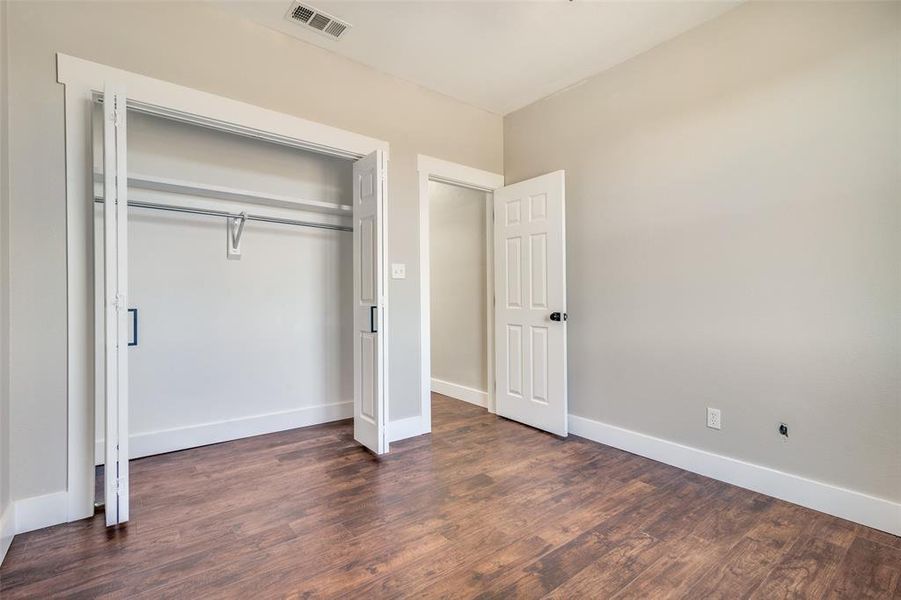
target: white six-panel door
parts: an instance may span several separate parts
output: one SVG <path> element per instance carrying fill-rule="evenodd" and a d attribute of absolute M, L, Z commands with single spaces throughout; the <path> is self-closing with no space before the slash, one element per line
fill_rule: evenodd
<path fill-rule="evenodd" d="M 355 162 L 353 169 L 353 207 L 354 301 L 354 439 L 377 455 L 388 451 L 387 430 L 387 409 L 385 399 L 385 310 L 386 271 L 384 267 L 385 219 L 385 168 L 383 152 L 377 151 Z"/>
<path fill-rule="evenodd" d="M 567 436 L 566 340 L 565 247 L 565 186 L 564 171 L 558 171 L 494 190 L 496 404 L 497 414 L 561 436 Z"/>
<path fill-rule="evenodd" d="M 105 90 L 103 103 L 104 235 L 103 255 L 104 265 L 103 303 L 104 307 L 104 356 L 105 440 L 106 452 L 104 469 L 106 526 L 125 523 L 129 518 L 128 407 L 128 359 L 127 267 L 128 263 L 127 228 L 126 97 L 120 90 L 109 88 Z"/>

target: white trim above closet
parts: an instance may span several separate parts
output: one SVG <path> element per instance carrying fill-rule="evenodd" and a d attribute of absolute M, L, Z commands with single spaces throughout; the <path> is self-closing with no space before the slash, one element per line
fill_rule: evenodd
<path fill-rule="evenodd" d="M 359 159 L 378 149 L 384 151 L 387 160 L 389 146 L 387 142 L 232 99 L 63 54 L 57 53 L 58 81 L 68 88 L 77 89 L 81 94 L 79 100 L 93 101 L 107 80 L 121 82 L 126 86 L 128 109 L 148 114 L 328 155 L 344 158 Z"/>

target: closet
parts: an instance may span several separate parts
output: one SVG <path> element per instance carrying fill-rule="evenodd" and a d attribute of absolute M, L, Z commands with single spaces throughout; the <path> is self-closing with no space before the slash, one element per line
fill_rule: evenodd
<path fill-rule="evenodd" d="M 377 454 L 387 451 L 385 385 L 384 194 L 386 161 L 380 150 L 362 158 L 312 150 L 287 138 L 186 115 L 127 99 L 124 94 L 111 91 L 94 94 L 91 111 L 93 203 L 95 464 L 104 466 L 104 500 L 108 526 L 128 521 L 128 459 L 215 443 L 354 416 L 355 439 Z"/>

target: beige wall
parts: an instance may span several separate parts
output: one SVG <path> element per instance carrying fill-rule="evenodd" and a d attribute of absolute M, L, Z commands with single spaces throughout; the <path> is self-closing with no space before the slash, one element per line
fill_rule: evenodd
<path fill-rule="evenodd" d="M 429 181 L 430 265 L 431 374 L 433 378 L 487 392 L 487 346 L 486 217 L 488 198 L 486 193 L 448 184 Z"/>
<path fill-rule="evenodd" d="M 9 321 L 8 306 L 9 283 L 8 270 L 8 223 L 8 119 L 7 106 L 8 94 L 7 75 L 8 67 L 7 60 L 8 56 L 7 45 L 8 36 L 7 21 L 7 4 L 0 1 L 0 546 L 3 542 L 2 517 L 10 505 L 10 483 L 9 479 L 10 457 L 9 403 L 8 380 L 8 329 Z"/>
<path fill-rule="evenodd" d="M 407 263 L 408 279 L 390 282 L 391 354 L 405 359 L 390 362 L 390 419 L 395 420 L 419 414 L 419 371 L 409 367 L 418 363 L 419 325 L 418 265 L 418 189 L 416 154 L 422 153 L 498 172 L 502 163 L 502 121 L 499 117 L 382 74 L 204 4 L 153 2 L 17 2 L 9 4 L 10 64 L 11 287 L 11 367 L 12 485 L 15 499 L 63 490 L 66 485 L 66 272 L 63 119 L 63 89 L 56 82 L 54 55 L 61 52 L 240 100 L 389 141 L 391 149 L 389 204 L 389 261 Z"/>
<path fill-rule="evenodd" d="M 750 3 L 569 90 L 505 117 L 505 175 L 510 183 L 556 169 L 566 169 L 570 408 L 574 414 L 893 500 L 901 500 L 901 339 L 898 316 L 901 303 L 901 186 L 899 179 L 901 36 L 899 3 Z M 705 406 L 722 409 L 722 431 L 705 428 Z M 789 423 L 791 439 L 783 441 L 776 432 L 779 420 Z"/>

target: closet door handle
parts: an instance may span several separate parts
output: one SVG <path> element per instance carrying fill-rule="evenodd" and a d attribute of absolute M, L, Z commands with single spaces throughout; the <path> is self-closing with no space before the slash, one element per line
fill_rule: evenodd
<path fill-rule="evenodd" d="M 131 320 L 132 330 L 130 338 L 128 342 L 128 346 L 138 346 L 138 308 L 129 308 L 128 313 L 132 316 Z"/>
<path fill-rule="evenodd" d="M 370 306 L 370 333 L 378 333 L 377 324 L 377 306 Z"/>

